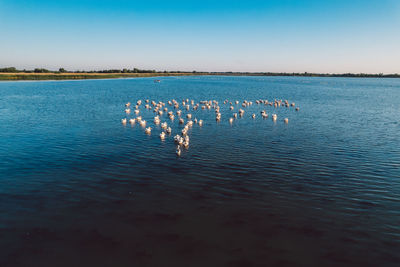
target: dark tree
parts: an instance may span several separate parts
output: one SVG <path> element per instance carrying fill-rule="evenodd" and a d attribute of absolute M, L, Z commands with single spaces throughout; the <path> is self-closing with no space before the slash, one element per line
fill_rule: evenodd
<path fill-rule="evenodd" d="M 36 73 L 49 73 L 50 71 L 46 69 L 42 68 L 35 68 L 34 71 Z"/>
<path fill-rule="evenodd" d="M 9 67 L 5 68 L 1 68 L 0 71 L 1 72 L 6 72 L 13 73 L 18 72 L 15 67 Z"/>

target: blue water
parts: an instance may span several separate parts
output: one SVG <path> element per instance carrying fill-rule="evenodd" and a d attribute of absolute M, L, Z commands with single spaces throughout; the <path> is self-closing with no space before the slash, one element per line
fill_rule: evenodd
<path fill-rule="evenodd" d="M 152 78 L 100 80 L 27 82 L 0 82 L 0 266 L 263 266 L 267 265 L 334 266 L 399 266 L 400 255 L 400 79 L 277 77 L 194 77 L 162 77 L 160 83 L 154 83 Z M 177 158 L 173 137 L 182 128 L 176 119 L 172 123 L 164 114 L 161 118 L 172 127 L 172 135 L 161 141 L 159 135 L 161 128 L 153 124 L 154 113 L 141 106 L 141 115 L 153 129 L 151 135 L 146 135 L 142 126 L 121 125 L 126 102 L 147 99 L 166 102 L 175 99 L 180 102 L 187 98 L 195 100 L 218 100 L 223 119 L 217 124 L 214 110 L 190 110 L 194 117 L 205 120 L 203 126 L 194 125 L 189 131 L 190 146 Z M 229 124 L 228 120 L 233 112 L 222 102 L 226 100 L 253 101 L 242 117 Z M 287 99 L 301 109 L 260 105 L 253 103 L 258 99 Z M 267 110 L 269 119 L 261 119 L 260 110 Z M 273 112 L 279 116 L 275 123 L 270 119 Z M 282 122 L 287 116 L 289 124 Z"/>

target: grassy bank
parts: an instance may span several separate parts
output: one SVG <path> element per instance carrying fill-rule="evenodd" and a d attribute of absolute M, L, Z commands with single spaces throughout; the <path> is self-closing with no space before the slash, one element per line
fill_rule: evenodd
<path fill-rule="evenodd" d="M 100 79 L 121 78 L 144 77 L 172 76 L 200 75 L 203 73 L 195 73 L 197 74 L 191 73 L 0 73 L 0 80 L 63 80 L 86 79 Z"/>
<path fill-rule="evenodd" d="M 400 74 L 354 74 L 350 73 L 340 74 L 330 74 L 308 73 L 258 73 L 236 72 L 162 72 L 140 73 L 110 73 L 88 72 L 70 72 L 66 73 L 54 72 L 39 73 L 33 72 L 0 72 L 0 80 L 64 80 L 87 79 L 100 79 L 123 78 L 146 77 L 175 76 L 205 75 L 214 75 L 237 76 L 289 76 L 312 77 L 344 77 L 367 78 L 400 78 Z"/>

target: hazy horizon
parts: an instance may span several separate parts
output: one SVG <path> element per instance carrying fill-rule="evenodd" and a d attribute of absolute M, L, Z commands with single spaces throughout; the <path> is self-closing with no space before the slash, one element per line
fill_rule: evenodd
<path fill-rule="evenodd" d="M 394 0 L 374 1 L 308 1 L 249 1 L 245 3 L 240 1 L 171 1 L 167 2 L 159 1 L 145 2 L 121 0 L 113 1 L 53 1 L 46 0 L 38 1 L 26 0 L 22 1 L 0 0 L 0 27 L 3 39 L 0 45 L 0 67 L 14 67 L 21 69 L 45 68 L 55 70 L 62 67 L 68 70 L 92 70 L 132 68 L 166 70 L 224 72 L 267 72 L 360 73 L 400 73 L 400 54 L 397 49 L 400 45 L 400 4 Z"/>

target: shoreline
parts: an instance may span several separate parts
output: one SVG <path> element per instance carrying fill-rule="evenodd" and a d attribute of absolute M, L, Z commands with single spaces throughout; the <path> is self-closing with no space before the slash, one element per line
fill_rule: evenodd
<path fill-rule="evenodd" d="M 50 73 L 34 73 L 30 72 L 28 73 L 19 72 L 15 73 L 0 73 L 0 81 L 16 81 L 55 80 L 53 81 L 62 80 L 78 80 L 101 79 L 142 78 L 151 77 L 160 77 L 183 76 L 206 76 L 204 75 L 213 76 L 260 76 L 269 77 L 273 76 L 294 77 L 332 77 L 355 78 L 400 78 L 400 74 L 353 74 L 349 73 L 343 74 L 329 74 L 307 73 L 262 73 L 228 72 L 176 72 L 166 73 L 162 72 L 150 73 L 80 73 L 58 73 L 54 72 Z"/>
<path fill-rule="evenodd" d="M 0 81 L 23 81 L 46 80 L 78 80 L 101 79 L 110 79 L 137 78 L 156 77 L 179 76 L 184 76 L 203 75 L 200 73 L 125 73 L 64 73 L 0 73 Z"/>

